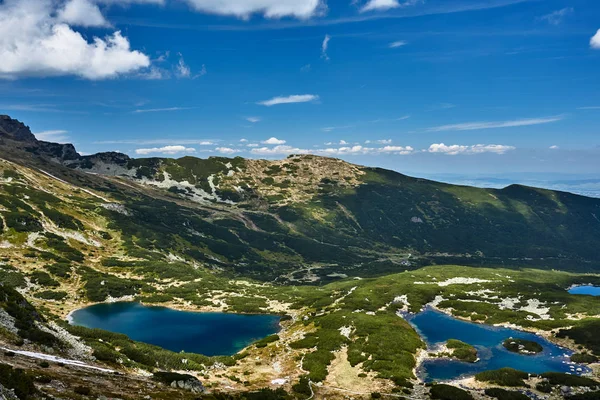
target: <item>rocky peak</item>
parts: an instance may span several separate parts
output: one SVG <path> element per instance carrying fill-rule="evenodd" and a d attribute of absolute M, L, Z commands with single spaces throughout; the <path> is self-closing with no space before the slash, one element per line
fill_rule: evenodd
<path fill-rule="evenodd" d="M 30 128 L 18 120 L 14 119 L 7 115 L 0 115 L 0 137 L 5 137 L 16 141 L 31 142 L 35 142 L 36 140 L 35 136 L 31 132 Z"/>

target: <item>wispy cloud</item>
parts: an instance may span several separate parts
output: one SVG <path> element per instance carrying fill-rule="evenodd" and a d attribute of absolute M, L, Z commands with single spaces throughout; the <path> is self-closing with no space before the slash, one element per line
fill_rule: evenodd
<path fill-rule="evenodd" d="M 335 130 L 340 130 L 353 128 L 355 126 L 353 125 L 345 125 L 343 126 L 331 126 L 322 128 L 320 129 L 324 132 L 331 132 Z"/>
<path fill-rule="evenodd" d="M 136 149 L 135 152 L 136 154 L 141 155 L 155 154 L 156 153 L 168 155 L 173 155 L 181 153 L 194 153 L 196 150 L 193 148 L 187 148 L 182 145 L 171 145 L 158 148 L 157 147 L 153 148 L 144 148 Z"/>
<path fill-rule="evenodd" d="M 183 57 L 181 53 L 179 53 L 179 59 L 178 63 L 175 68 L 177 78 L 190 78 L 191 76 L 191 69 L 185 62 Z"/>
<path fill-rule="evenodd" d="M 331 39 L 331 36 L 327 34 L 326 34 L 322 43 L 321 50 L 321 58 L 322 58 L 327 61 L 329 61 L 328 51 L 329 43 Z"/>
<path fill-rule="evenodd" d="M 138 109 L 132 112 L 135 113 L 144 113 L 163 112 L 167 112 L 178 111 L 194 109 L 194 107 L 167 107 L 169 108 L 164 108 L 144 109 Z"/>
<path fill-rule="evenodd" d="M 34 134 L 38 140 L 59 143 L 65 143 L 68 139 L 68 131 L 64 130 L 46 130 L 48 131 L 43 131 L 35 133 Z"/>
<path fill-rule="evenodd" d="M 407 43 L 407 42 L 403 40 L 398 40 L 400 41 L 395 41 L 389 44 L 388 47 L 391 48 L 397 48 L 405 46 Z"/>
<path fill-rule="evenodd" d="M 440 153 L 449 155 L 470 154 L 492 153 L 499 154 L 503 154 L 516 148 L 512 146 L 491 144 L 489 145 L 480 144 L 467 146 L 465 145 L 445 145 L 443 142 L 438 144 L 433 144 L 429 147 L 428 152 L 433 153 Z"/>
<path fill-rule="evenodd" d="M 555 25 L 560 25 L 563 21 L 566 16 L 574 12 L 574 7 L 567 7 L 562 9 L 561 9 L 545 15 L 539 17 L 539 20 L 544 21 L 550 24 Z"/>
<path fill-rule="evenodd" d="M 584 107 L 580 107 L 576 109 L 580 110 L 600 110 L 600 106 L 588 106 Z"/>
<path fill-rule="evenodd" d="M 292 95 L 284 97 L 281 96 L 272 98 L 272 99 L 259 102 L 257 104 L 266 106 L 270 107 L 271 106 L 283 104 L 302 103 L 315 101 L 319 99 L 318 95 L 307 94 L 303 95 Z"/>
<path fill-rule="evenodd" d="M 245 117 L 246 121 L 253 123 L 257 123 L 261 121 L 261 118 L 259 117 Z"/>
<path fill-rule="evenodd" d="M 103 145 L 110 144 L 123 144 L 146 145 L 155 145 L 176 143 L 179 145 L 197 145 L 204 146 L 213 145 L 219 140 L 210 140 L 188 139 L 159 138 L 157 139 L 134 139 L 114 140 L 96 141 L 92 144 L 99 144 Z"/>
<path fill-rule="evenodd" d="M 563 120 L 565 116 L 556 116 L 552 117 L 540 118 L 523 119 L 504 121 L 480 122 L 471 122 L 439 126 L 426 129 L 427 132 L 458 131 L 480 130 L 485 129 L 506 128 L 513 127 L 528 126 L 552 123 Z"/>

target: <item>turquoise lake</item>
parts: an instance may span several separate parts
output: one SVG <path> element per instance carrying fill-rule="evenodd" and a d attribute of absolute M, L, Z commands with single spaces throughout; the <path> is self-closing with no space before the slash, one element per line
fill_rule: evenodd
<path fill-rule="evenodd" d="M 580 285 L 582 286 L 575 286 L 568 290 L 569 294 L 583 295 L 600 296 L 600 286 L 584 285 Z"/>
<path fill-rule="evenodd" d="M 468 363 L 455 360 L 441 359 L 428 359 L 423 362 L 418 372 L 421 378 L 427 381 L 443 381 L 476 374 L 483 371 L 509 367 L 530 373 L 559 372 L 578 374 L 588 371 L 587 367 L 571 363 L 569 357 L 574 352 L 556 345 L 538 335 L 517 330 L 473 323 L 457 319 L 435 310 L 429 308 L 420 313 L 404 315 L 407 320 L 416 328 L 430 348 L 444 343 L 449 339 L 457 339 L 470 344 L 477 348 L 480 361 L 473 363 Z M 502 346 L 504 340 L 510 337 L 535 341 L 543 346 L 543 352 L 536 355 L 522 355 L 510 352 Z"/>
<path fill-rule="evenodd" d="M 278 332 L 280 317 L 271 315 L 248 315 L 221 313 L 206 313 L 179 311 L 163 307 L 147 306 L 132 302 L 119 302 L 93 305 L 76 311 L 71 314 L 70 323 L 90 328 L 97 328 L 126 335 L 134 340 L 158 346 L 176 352 L 184 351 L 202 354 L 209 356 L 222 355 L 233 355 L 255 341 Z"/>

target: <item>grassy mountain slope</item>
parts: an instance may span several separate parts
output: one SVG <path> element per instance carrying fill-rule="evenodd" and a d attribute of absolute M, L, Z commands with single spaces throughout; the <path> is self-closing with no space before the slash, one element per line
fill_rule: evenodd
<path fill-rule="evenodd" d="M 600 265 L 600 201 L 566 193 L 516 186 L 495 190 L 456 186 L 408 177 L 391 171 L 358 166 L 334 159 L 303 155 L 276 161 L 220 158 L 132 159 L 116 152 L 80 157 L 72 146 L 37 141 L 23 124 L 0 116 L 0 328 L 0 343 L 61 354 L 98 362 L 127 374 L 126 378 L 150 388 L 138 373 L 138 368 L 150 371 L 186 369 L 213 390 L 232 387 L 238 392 L 272 386 L 272 379 L 290 377 L 288 388 L 301 381 L 301 374 L 323 383 L 324 398 L 336 398 L 327 387 L 349 385 L 360 393 L 402 391 L 410 394 L 416 359 L 424 344 L 412 327 L 396 314 L 398 310 L 416 311 L 431 302 L 461 318 L 489 323 L 513 323 L 531 329 L 551 330 L 575 325 L 580 336 L 590 331 L 580 320 L 600 315 L 600 298 L 588 299 L 565 292 L 571 284 L 598 283 L 598 276 L 549 271 L 553 268 L 597 272 Z M 66 326 L 63 319 L 70 310 L 117 297 L 199 311 L 268 312 L 288 315 L 279 336 L 260 342 L 234 357 L 215 357 L 171 352 L 129 340 L 126 336 Z M 89 380 L 89 374 L 53 369 L 53 379 Z M 98 375 L 103 394 L 119 386 Z M 548 271 L 497 268 L 526 265 L 541 267 Z M 172 394 L 152 386 L 151 397 L 159 396 Z M 448 263 L 467 264 L 477 268 L 452 266 Z M 33 374 L 40 374 L 36 365 L 29 365 Z M 12 360 L 0 354 L 0 363 Z M 437 262 L 438 267 L 419 268 Z"/>
<path fill-rule="evenodd" d="M 229 271 L 233 274 L 264 280 L 296 281 L 327 280 L 330 274 L 369 275 L 400 271 L 428 264 L 455 262 L 470 265 L 524 265 L 590 271 L 600 268 L 600 200 L 559 192 L 513 185 L 501 190 L 456 186 L 410 177 L 390 171 L 353 165 L 340 160 L 306 155 L 275 161 L 219 158 L 133 159 L 117 152 L 80 157 L 71 146 L 39 142 L 27 134 L 28 129 L 17 121 L 4 119 L 4 128 L 0 130 L 0 156 L 28 169 L 27 175 L 44 175 L 57 186 L 57 179 L 76 187 L 85 198 L 58 198 L 48 193 L 44 186 L 16 178 L 8 182 L 10 171 L 6 171 L 0 199 L 9 212 L 2 216 L 7 229 L 29 232 L 43 231 L 43 218 L 60 227 L 77 231 L 85 230 L 86 218 L 101 220 L 104 228 L 120 239 L 111 242 L 123 257 L 160 260 L 170 253 L 200 263 L 209 268 Z M 89 196 L 88 190 L 96 191 L 98 196 Z"/>

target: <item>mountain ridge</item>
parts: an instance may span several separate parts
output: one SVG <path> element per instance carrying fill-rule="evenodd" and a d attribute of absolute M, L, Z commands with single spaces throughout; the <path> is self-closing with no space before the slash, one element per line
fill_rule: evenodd
<path fill-rule="evenodd" d="M 281 160 L 260 160 L 219 157 L 143 158 L 137 159 L 115 152 L 80 156 L 72 145 L 33 141 L 28 128 L 20 122 L 2 117 L 0 123 L 3 142 L 0 148 L 0 156 L 18 164 L 33 168 L 86 190 L 91 190 L 133 211 L 133 221 L 111 214 L 111 224 L 120 232 L 130 229 L 128 242 L 134 252 L 161 243 L 162 248 L 198 261 L 224 263 L 220 267 L 261 279 L 289 279 L 290 274 L 316 267 L 318 278 L 326 281 L 331 273 L 378 274 L 429 264 L 454 262 L 470 265 L 529 265 L 547 268 L 594 270 L 600 266 L 600 251 L 594 245 L 600 237 L 600 200 L 567 193 L 514 185 L 501 189 L 484 189 L 453 185 L 407 176 L 394 171 L 351 164 L 338 159 L 308 155 L 293 155 Z M 157 228 L 179 220 L 190 234 L 181 245 L 181 233 L 174 228 L 157 233 Z M 152 209 L 161 209 L 165 215 L 157 215 Z M 267 274 L 264 265 L 273 265 Z M 301 281 L 311 274 L 302 273 Z"/>

